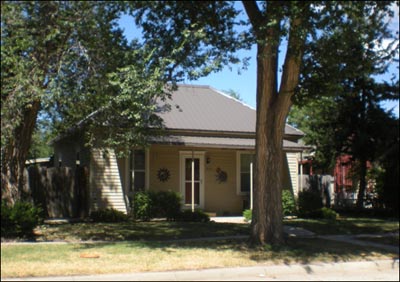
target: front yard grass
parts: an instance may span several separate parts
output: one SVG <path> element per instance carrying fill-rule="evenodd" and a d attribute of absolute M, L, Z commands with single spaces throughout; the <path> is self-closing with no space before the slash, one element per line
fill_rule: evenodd
<path fill-rule="evenodd" d="M 1 245 L 1 278 L 22 277 L 35 277 L 59 275 L 76 275 L 156 271 L 163 271 L 243 266 L 298 263 L 351 261 L 358 260 L 387 259 L 393 259 L 396 255 L 392 253 L 368 247 L 355 246 L 342 243 L 316 239 L 289 238 L 287 245 L 280 247 L 251 248 L 245 240 L 227 240 L 188 242 L 152 242 L 148 241 L 91 243 L 7 245 Z"/>
<path fill-rule="evenodd" d="M 336 220 L 320 219 L 303 219 L 301 218 L 284 220 L 284 224 L 297 227 L 301 227 L 313 232 L 318 235 L 346 235 L 369 234 L 377 234 L 399 232 L 399 220 L 387 220 L 375 218 L 357 217 L 340 217 Z"/>
<path fill-rule="evenodd" d="M 64 275 L 75 275 L 174 270 L 197 269 L 223 267 L 246 266 L 261 264 L 328 262 L 380 259 L 394 259 L 398 254 L 376 248 L 357 246 L 315 238 L 303 238 L 289 237 L 286 245 L 278 247 L 251 248 L 245 240 L 226 240 L 222 239 L 211 241 L 172 241 L 178 239 L 240 235 L 248 235 L 250 231 L 250 224 L 218 223 L 213 222 L 205 223 L 153 221 L 147 222 L 100 223 L 78 223 L 72 224 L 42 225 L 35 230 L 35 241 L 66 241 L 70 244 L 1 244 L 1 278 Z M 300 219 L 285 220 L 283 224 L 305 228 L 319 235 L 332 234 L 360 234 L 367 233 L 378 234 L 399 231 L 399 222 L 368 218 L 341 218 L 336 221 Z"/>
<path fill-rule="evenodd" d="M 209 237 L 229 236 L 238 235 L 248 235 L 250 231 L 249 225 L 243 224 L 208 222 L 210 223 L 188 222 L 173 222 L 161 221 L 141 222 L 130 221 L 118 223 L 86 223 L 42 225 L 35 229 L 36 241 L 67 241 L 71 242 L 82 241 L 135 241 L 139 240 L 156 241 Z"/>

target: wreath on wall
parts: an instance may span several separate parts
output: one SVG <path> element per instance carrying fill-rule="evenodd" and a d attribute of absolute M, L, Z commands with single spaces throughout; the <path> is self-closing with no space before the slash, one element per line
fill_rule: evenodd
<path fill-rule="evenodd" d="M 158 171 L 157 175 L 158 179 L 162 182 L 164 182 L 168 181 L 170 177 L 170 173 L 168 169 L 166 168 L 160 168 Z"/>
<path fill-rule="evenodd" d="M 227 181 L 227 177 L 228 177 L 227 173 L 219 168 L 217 168 L 216 171 L 216 178 L 219 183 L 222 183 Z"/>

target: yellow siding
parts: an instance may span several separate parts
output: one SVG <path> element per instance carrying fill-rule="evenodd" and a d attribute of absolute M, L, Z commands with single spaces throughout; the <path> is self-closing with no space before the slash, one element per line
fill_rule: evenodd
<path fill-rule="evenodd" d="M 93 148 L 91 157 L 90 174 L 91 203 L 92 209 L 96 210 L 98 209 L 113 208 L 126 213 L 127 211 L 126 205 L 124 199 L 124 194 L 122 190 L 120 171 L 116 157 L 113 151 L 110 149 L 108 155 L 103 154 L 101 150 Z"/>
<path fill-rule="evenodd" d="M 200 148 L 194 148 L 179 146 L 152 145 L 149 152 L 148 177 L 149 189 L 155 191 L 169 191 L 180 192 L 180 152 L 189 152 L 193 149 L 195 151 L 204 152 L 204 210 L 208 212 L 212 212 L 218 215 L 230 215 L 241 214 L 243 209 L 243 201 L 250 197 L 247 195 L 238 195 L 237 190 L 237 150 L 228 149 Z M 127 208 L 125 203 L 123 189 L 126 185 L 126 163 L 124 159 L 116 159 L 115 155 L 111 150 L 109 155 L 104 158 L 101 150 L 92 150 L 91 174 L 92 207 L 96 209 L 100 208 L 111 207 L 126 212 Z M 284 163 L 282 184 L 284 189 L 292 188 L 296 196 L 297 194 L 297 153 L 286 153 L 286 157 Z M 165 182 L 160 181 L 157 176 L 158 171 L 162 168 L 167 168 L 170 173 L 170 178 Z M 227 173 L 227 181 L 220 183 L 216 177 L 218 168 Z"/>
<path fill-rule="evenodd" d="M 288 164 L 290 180 L 294 195 L 297 197 L 298 193 L 298 153 L 291 152 L 287 152 L 286 155 Z"/>
<path fill-rule="evenodd" d="M 160 191 L 169 191 L 180 192 L 180 185 L 179 154 L 180 147 L 172 146 L 159 146 L 155 145 L 150 148 L 150 158 L 149 156 L 150 163 L 149 168 L 150 172 L 149 179 L 149 190 Z M 168 181 L 163 182 L 158 179 L 157 174 L 160 168 L 165 168 L 169 170 L 170 174 Z"/>
<path fill-rule="evenodd" d="M 157 191 L 171 191 L 180 192 L 180 160 L 179 151 L 192 151 L 190 150 L 205 152 L 205 160 L 209 159 L 210 163 L 204 162 L 204 211 L 215 212 L 219 215 L 228 213 L 233 214 L 241 214 L 242 210 L 244 197 L 236 194 L 236 150 L 189 148 L 191 147 L 154 145 L 150 149 L 150 166 L 149 189 Z M 170 179 L 165 182 L 158 181 L 157 173 L 160 168 L 167 168 L 170 172 Z M 226 183 L 219 183 L 216 178 L 216 169 L 219 168 L 227 173 L 228 177 Z"/>
<path fill-rule="evenodd" d="M 216 149 L 207 151 L 206 155 L 210 160 L 209 164 L 205 164 L 205 211 L 215 212 L 219 215 L 230 214 L 242 214 L 244 196 L 237 195 L 236 186 L 236 151 L 232 150 L 217 150 Z M 216 177 L 218 168 L 227 173 L 227 181 L 220 183 Z"/>

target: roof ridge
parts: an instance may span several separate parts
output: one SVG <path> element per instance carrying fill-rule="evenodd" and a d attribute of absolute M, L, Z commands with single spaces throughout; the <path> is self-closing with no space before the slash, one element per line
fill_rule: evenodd
<path fill-rule="evenodd" d="M 242 101 L 233 97 L 228 94 L 224 93 L 224 92 L 214 88 L 210 86 L 209 89 L 225 97 L 233 100 L 252 110 L 256 111 L 256 109 Z"/>
<path fill-rule="evenodd" d="M 184 83 L 180 84 L 178 82 L 177 86 L 180 87 L 186 87 L 201 88 L 210 88 L 208 89 L 212 88 L 208 85 L 206 85 L 188 84 Z"/>

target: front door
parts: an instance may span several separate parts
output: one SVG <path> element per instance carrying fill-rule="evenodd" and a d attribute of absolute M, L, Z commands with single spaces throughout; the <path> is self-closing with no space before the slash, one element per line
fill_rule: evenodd
<path fill-rule="evenodd" d="M 200 153 L 190 152 L 181 152 L 181 156 L 180 160 L 181 166 L 181 192 L 183 196 L 183 200 L 184 206 L 188 208 L 192 207 L 192 204 L 196 208 L 204 208 L 204 191 L 203 187 L 204 173 L 204 154 Z"/>

